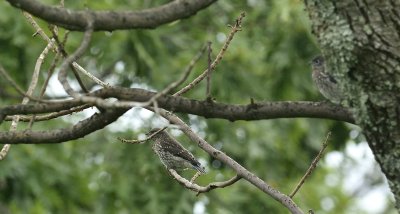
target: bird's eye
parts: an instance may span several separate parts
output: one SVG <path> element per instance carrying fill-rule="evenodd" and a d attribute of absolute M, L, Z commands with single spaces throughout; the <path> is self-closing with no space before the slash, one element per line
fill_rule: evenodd
<path fill-rule="evenodd" d="M 317 57 L 313 59 L 312 62 L 314 65 L 322 65 L 322 58 L 321 57 Z"/>

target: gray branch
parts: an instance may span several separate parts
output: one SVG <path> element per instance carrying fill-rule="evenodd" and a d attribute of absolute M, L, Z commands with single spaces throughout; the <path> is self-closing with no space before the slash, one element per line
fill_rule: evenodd
<path fill-rule="evenodd" d="M 30 130 L 20 131 L 0 132 L 0 144 L 41 144 L 60 143 L 80 138 L 85 136 L 98 130 L 103 128 L 116 120 L 123 114 L 128 110 L 126 109 L 119 109 L 117 110 L 108 110 L 102 113 L 96 113 L 90 117 L 86 119 L 81 121 L 74 125 L 68 128 L 57 129 L 49 131 L 34 131 Z"/>
<path fill-rule="evenodd" d="M 261 103 L 251 102 L 248 104 L 230 104 L 215 102 L 202 101 L 180 97 L 167 95 L 163 95 L 157 99 L 157 103 L 160 108 L 175 112 L 187 113 L 202 116 L 206 118 L 215 118 L 226 119 L 231 121 L 242 120 L 258 120 L 284 118 L 297 118 L 301 117 L 310 118 L 318 118 L 329 119 L 354 123 L 354 119 L 346 108 L 326 102 L 292 101 L 260 102 Z M 0 108 L 0 118 L 8 115 L 25 114 L 32 114 L 47 113 L 69 109 L 86 103 L 78 99 L 75 99 L 67 101 L 48 103 L 25 105 L 13 105 Z M 145 102 L 151 99 L 156 93 L 141 89 L 133 88 L 109 87 L 111 88 L 103 88 L 87 95 L 99 98 L 108 98 L 113 97 L 122 100 L 141 102 Z"/>
<path fill-rule="evenodd" d="M 33 15 L 46 21 L 70 30 L 83 31 L 87 25 L 86 18 L 89 12 L 94 18 L 93 27 L 94 31 L 111 31 L 124 29 L 145 28 L 155 28 L 161 25 L 177 20 L 187 18 L 195 14 L 199 11 L 207 7 L 217 0 L 179 0 L 173 1 L 158 7 L 136 11 L 95 11 L 81 10 L 77 11 L 54 6 L 49 6 L 35 0 L 6 0 L 14 7 L 19 8 Z"/>

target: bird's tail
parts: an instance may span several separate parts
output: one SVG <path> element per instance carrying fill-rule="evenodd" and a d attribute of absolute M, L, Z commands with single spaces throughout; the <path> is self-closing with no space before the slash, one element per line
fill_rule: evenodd
<path fill-rule="evenodd" d="M 204 168 L 204 166 L 203 168 L 200 164 L 199 166 L 192 165 L 193 168 L 202 173 L 205 174 L 206 172 Z"/>

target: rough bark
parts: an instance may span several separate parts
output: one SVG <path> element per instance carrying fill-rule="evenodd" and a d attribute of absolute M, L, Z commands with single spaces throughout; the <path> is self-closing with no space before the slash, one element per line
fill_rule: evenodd
<path fill-rule="evenodd" d="M 317 36 L 323 54 L 327 60 L 327 69 L 339 80 L 341 89 L 345 96 L 345 104 L 350 106 L 357 124 L 361 127 L 380 167 L 388 180 L 391 189 L 395 197 L 397 210 L 400 210 L 400 84 L 400 1 L 383 0 L 379 1 L 373 0 L 304 0 L 312 23 L 313 33 Z"/>

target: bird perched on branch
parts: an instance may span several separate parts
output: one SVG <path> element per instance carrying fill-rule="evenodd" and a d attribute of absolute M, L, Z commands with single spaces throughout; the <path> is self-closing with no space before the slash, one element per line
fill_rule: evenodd
<path fill-rule="evenodd" d="M 338 104 L 341 102 L 343 97 L 336 80 L 333 76 L 328 73 L 325 64 L 324 58 L 322 56 L 318 56 L 313 59 L 311 63 L 312 69 L 312 78 L 314 82 L 323 96 L 332 102 Z"/>
<path fill-rule="evenodd" d="M 187 150 L 176 140 L 165 131 L 164 130 L 157 132 L 161 129 L 157 128 L 153 128 L 145 135 L 150 136 L 155 133 L 158 132 L 158 133 L 151 138 L 154 142 L 152 148 L 159 157 L 161 161 L 165 166 L 168 169 L 181 170 L 189 168 L 192 168 L 202 173 L 206 173 L 204 169 L 191 153 Z"/>

